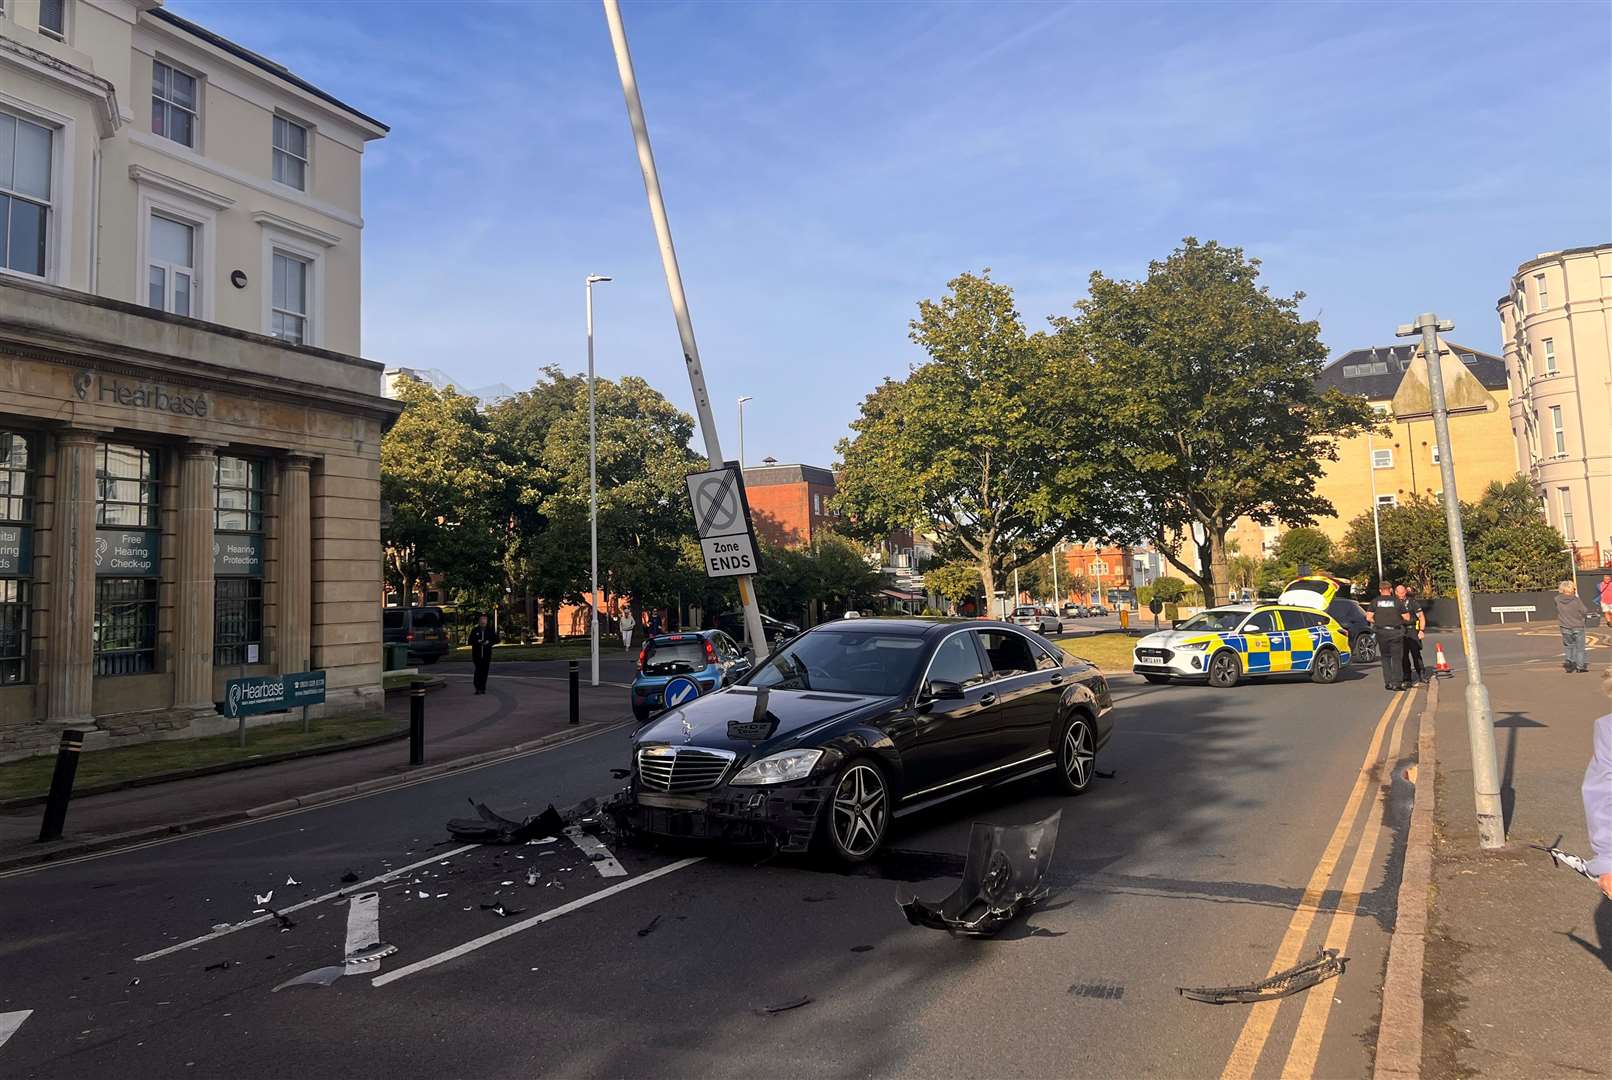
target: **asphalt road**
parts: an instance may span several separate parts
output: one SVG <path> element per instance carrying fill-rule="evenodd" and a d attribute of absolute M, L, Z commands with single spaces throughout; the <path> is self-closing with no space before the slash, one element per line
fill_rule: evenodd
<path fill-rule="evenodd" d="M 1076 800 L 1057 799 L 1033 781 L 899 825 L 888 859 L 855 875 L 696 850 L 615 850 L 625 875 L 609 877 L 569 838 L 524 848 L 455 850 L 442 825 L 477 797 L 514 818 L 614 789 L 608 769 L 625 763 L 626 725 L 547 751 L 375 795 L 119 853 L 0 877 L 0 1039 L 9 1013 L 32 1011 L 0 1049 L 0 1073 L 8 1077 L 358 1076 L 875 1076 L 1278 1075 L 1365 1076 L 1397 880 L 1397 860 L 1411 789 L 1396 766 L 1413 751 L 1420 695 L 1386 695 L 1373 668 L 1331 686 L 1277 680 L 1224 691 L 1116 679 L 1117 733 L 1098 765 L 1117 774 Z M 994 940 L 964 940 L 907 925 L 893 900 L 903 885 L 936 900 L 955 886 L 971 821 L 1028 822 L 1062 808 L 1064 819 L 1050 875 L 1057 895 Z M 1349 967 L 1341 977 L 1276 1005 L 1201 1005 L 1178 996 L 1176 986 L 1237 984 L 1265 977 L 1282 952 L 1297 957 L 1345 936 Z M 362 905 L 336 895 L 347 872 L 354 892 L 378 891 L 378 938 L 398 947 L 373 973 L 342 976 L 329 986 L 274 987 L 305 972 L 340 963 Z M 238 929 L 268 891 L 295 924 L 283 932 L 273 919 Z M 810 1002 L 773 1015 L 764 1010 L 805 996 Z M 481 905 L 520 909 L 505 919 Z"/>

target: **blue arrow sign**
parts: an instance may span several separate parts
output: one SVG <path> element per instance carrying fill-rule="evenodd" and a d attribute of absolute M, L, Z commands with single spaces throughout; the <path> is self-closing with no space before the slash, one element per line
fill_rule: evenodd
<path fill-rule="evenodd" d="M 696 682 L 686 677 L 679 676 L 671 679 L 666 683 L 663 693 L 663 701 L 666 708 L 674 708 L 693 700 L 700 695 L 700 689 Z"/>

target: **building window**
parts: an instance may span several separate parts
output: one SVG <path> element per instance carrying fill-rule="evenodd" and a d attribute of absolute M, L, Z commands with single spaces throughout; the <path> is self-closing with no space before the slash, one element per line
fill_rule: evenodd
<path fill-rule="evenodd" d="M 29 581 L 24 579 L 0 578 L 0 686 L 22 684 L 29 681 L 29 616 L 30 610 Z"/>
<path fill-rule="evenodd" d="M 1562 406 L 1553 405 L 1549 407 L 1553 437 L 1554 452 L 1558 455 L 1566 455 L 1566 445 Z"/>
<path fill-rule="evenodd" d="M 1546 279 L 1545 273 L 1535 275 L 1536 294 L 1538 306 L 1537 308 L 1540 312 L 1547 310 L 1549 306 Z"/>
<path fill-rule="evenodd" d="M 1565 486 L 1558 489 L 1561 520 L 1561 529 L 1563 536 L 1567 541 L 1572 542 L 1576 540 L 1576 531 L 1570 489 Z"/>
<path fill-rule="evenodd" d="M 813 515 L 821 515 L 821 497 L 819 493 L 813 493 L 812 498 L 812 511 Z"/>
<path fill-rule="evenodd" d="M 273 255 L 273 281 L 272 286 L 271 335 L 296 344 L 304 344 L 308 339 L 308 292 L 309 262 L 276 250 Z"/>
<path fill-rule="evenodd" d="M 1375 416 L 1385 417 L 1390 414 L 1390 406 L 1385 403 L 1377 402 L 1379 403 L 1372 403 L 1371 408 Z"/>
<path fill-rule="evenodd" d="M 1397 506 L 1397 497 L 1393 494 L 1379 494 L 1376 498 L 1376 504 L 1378 508 L 1392 508 Z"/>
<path fill-rule="evenodd" d="M 156 452 L 143 448 L 102 442 L 97 449 L 97 527 L 126 528 L 135 529 L 153 527 L 156 519 L 159 485 Z"/>
<path fill-rule="evenodd" d="M 153 61 L 152 92 L 152 132 L 194 149 L 198 117 L 197 78 L 160 61 Z"/>
<path fill-rule="evenodd" d="M 218 665 L 241 665 L 259 662 L 263 636 L 262 541 L 264 466 L 262 461 L 222 455 L 217 458 L 215 473 L 215 588 L 214 664 Z"/>
<path fill-rule="evenodd" d="M 1431 464 L 1435 466 L 1441 464 L 1439 446 L 1435 443 L 1431 445 Z"/>
<path fill-rule="evenodd" d="M 0 267 L 39 277 L 45 276 L 47 234 L 51 203 L 52 130 L 47 127 L 0 112 Z"/>
<path fill-rule="evenodd" d="M 199 307 L 199 287 L 195 280 L 196 227 L 158 214 L 151 214 L 148 244 L 148 306 L 159 310 L 185 316 L 191 316 Z"/>
<path fill-rule="evenodd" d="M 262 533 L 262 524 L 264 481 L 264 467 L 261 461 L 221 455 L 217 458 L 215 474 L 215 531 Z"/>
<path fill-rule="evenodd" d="M 32 476 L 35 459 L 29 438 L 21 433 L 0 431 L 0 523 L 31 524 L 33 491 Z"/>
<path fill-rule="evenodd" d="M 274 180 L 298 190 L 306 190 L 306 175 L 308 163 L 307 128 L 282 116 L 274 116 L 273 122 L 272 147 L 273 159 L 272 168 Z"/>
<path fill-rule="evenodd" d="M 95 676 L 111 676 L 149 673 L 155 670 L 157 583 L 155 578 L 103 578 L 97 578 L 94 625 L 95 650 L 94 671 Z"/>
<path fill-rule="evenodd" d="M 1394 463 L 1393 458 L 1393 450 L 1390 448 L 1372 449 L 1372 468 L 1377 469 L 1391 469 Z"/>
<path fill-rule="evenodd" d="M 1090 564 L 1090 572 L 1093 577 L 1103 577 L 1108 573 L 1109 569 L 1108 565 L 1105 560 L 1098 558 L 1094 558 Z"/>
<path fill-rule="evenodd" d="M 1544 338 L 1542 344 L 1544 355 L 1544 373 L 1549 374 L 1557 373 L 1557 362 L 1552 338 Z"/>
<path fill-rule="evenodd" d="M 32 530 L 33 471 L 36 459 L 30 440 L 24 434 L 0 431 L 0 686 L 27 683 L 30 678 L 28 657 L 30 640 L 30 589 Z"/>
<path fill-rule="evenodd" d="M 41 34 L 59 41 L 66 41 L 66 0 L 40 0 L 38 29 Z"/>
<path fill-rule="evenodd" d="M 255 577 L 222 577 L 215 580 L 214 664 L 219 666 L 240 665 L 259 662 L 262 637 L 262 579 Z"/>

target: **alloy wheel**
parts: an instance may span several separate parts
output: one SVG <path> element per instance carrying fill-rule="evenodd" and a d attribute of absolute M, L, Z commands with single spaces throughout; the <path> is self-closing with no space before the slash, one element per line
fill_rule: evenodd
<path fill-rule="evenodd" d="M 1240 674 L 1239 665 L 1235 655 L 1228 651 L 1223 651 L 1214 656 L 1211 660 L 1209 668 L 1209 682 L 1216 687 L 1230 687 L 1235 685 Z"/>
<path fill-rule="evenodd" d="M 1315 681 L 1323 683 L 1331 683 L 1335 681 L 1339 672 L 1339 658 L 1336 652 L 1330 649 L 1324 649 L 1314 659 L 1315 670 L 1314 675 Z"/>
<path fill-rule="evenodd" d="M 888 800 L 884 780 L 876 767 L 858 762 L 846 769 L 835 788 L 832 806 L 832 825 L 836 841 L 845 854 L 854 858 L 861 858 L 873 850 L 881 840 L 888 813 Z"/>
<path fill-rule="evenodd" d="M 1070 786 L 1077 790 L 1085 788 L 1090 781 L 1093 773 L 1095 757 L 1090 729 L 1083 720 L 1075 720 L 1069 725 L 1064 737 L 1062 752 L 1062 765 Z"/>

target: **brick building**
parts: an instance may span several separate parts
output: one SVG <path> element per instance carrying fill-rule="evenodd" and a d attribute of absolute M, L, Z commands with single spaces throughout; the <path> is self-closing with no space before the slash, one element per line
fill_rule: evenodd
<path fill-rule="evenodd" d="M 835 475 L 826 468 L 797 464 L 781 465 L 768 458 L 763 466 L 743 469 L 746 492 L 756 532 L 764 539 L 779 546 L 796 546 L 810 544 L 819 530 L 829 526 L 833 517 L 829 510 L 829 503 L 836 491 Z"/>

